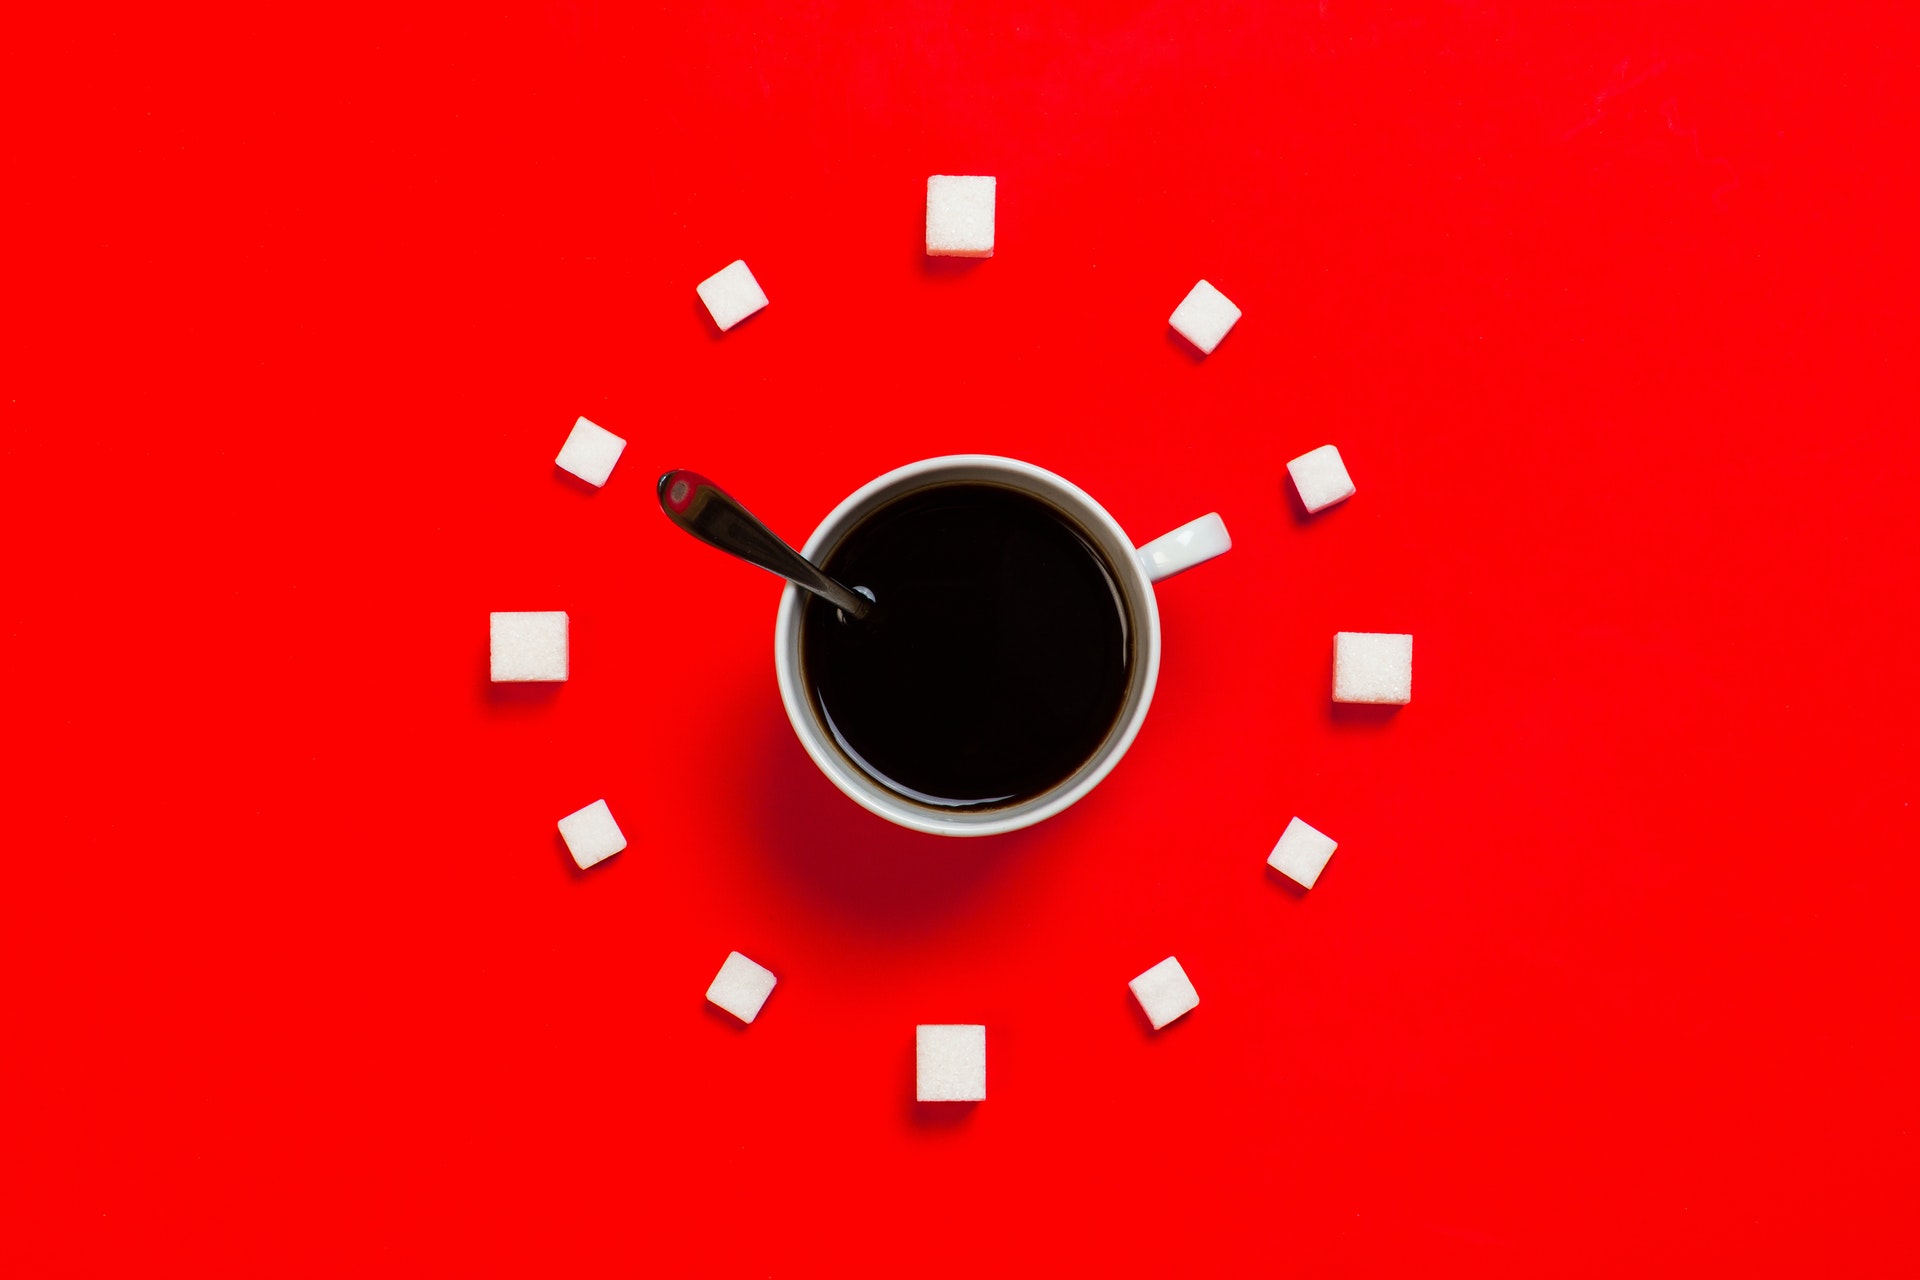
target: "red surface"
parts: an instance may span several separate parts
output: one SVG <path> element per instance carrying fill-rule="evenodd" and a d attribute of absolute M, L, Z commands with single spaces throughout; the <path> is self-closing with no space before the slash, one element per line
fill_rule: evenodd
<path fill-rule="evenodd" d="M 1871 28 L 1812 6 L 1398 6 L 1299 4 L 533 6 L 152 8 L 8 21 L 4 449 L 5 874 L 0 886 L 0 1270 L 10 1274 L 726 1274 L 1421 1272 L 1892 1273 L 1913 1267 L 1915 959 L 1914 437 L 1910 15 L 1883 5 Z M 982 844 L 914 837 L 861 813 L 812 771 L 780 715 L 770 662 L 776 582 L 676 533 L 655 509 L 651 480 L 668 466 L 702 468 L 795 540 L 856 484 L 917 456 L 1007 452 L 1074 478 L 1143 540 L 1208 509 L 1224 514 L 1236 549 L 1160 590 L 1166 654 L 1154 710 L 1128 759 L 1088 801 L 1038 830 Z M 1395 715 L 1329 712 L 1330 636 L 1342 628 L 1416 635 L 1415 702 Z M 492 691 L 483 678 L 487 611 L 570 610 L 574 679 L 556 692 Z M 997 174 L 999 254 L 982 264 L 928 263 L 919 250 L 925 176 Z M 924 1020 L 988 1025 L 989 1100 L 952 1116 L 911 1103 L 913 1025 Z M 704 1008 L 704 986 L 733 947 L 781 976 L 761 1020 L 745 1030 Z M 1350 462 L 1358 497 L 1310 521 L 1295 508 L 1283 462 L 1331 440 Z M 1193 975 L 1202 1006 L 1157 1036 L 1131 1008 L 1125 981 L 1170 953 Z M 1246 311 L 1212 359 L 1192 358 L 1164 319 L 1202 275 Z M 634 845 L 585 876 L 570 870 L 552 823 L 605 795 Z M 603 492 L 568 483 L 549 461 L 581 412 L 632 442 Z M 1341 842 L 1311 895 L 1272 882 L 1262 859 L 1296 812 Z M 706 325 L 692 285 L 744 256 L 773 303 L 724 338 Z"/>

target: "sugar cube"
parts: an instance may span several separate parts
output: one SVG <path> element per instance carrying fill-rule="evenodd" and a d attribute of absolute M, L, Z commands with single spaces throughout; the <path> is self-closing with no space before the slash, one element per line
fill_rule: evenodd
<path fill-rule="evenodd" d="M 582 416 L 578 418 L 555 461 L 556 465 L 595 487 L 603 486 L 626 445 L 626 441 Z"/>
<path fill-rule="evenodd" d="M 717 326 L 723 333 L 769 304 L 768 299 L 743 260 L 737 260 L 697 285 L 697 292 Z"/>
<path fill-rule="evenodd" d="M 1170 326 L 1203 354 L 1211 354 L 1243 314 L 1241 310 L 1206 280 L 1202 279 L 1193 288 L 1170 317 Z"/>
<path fill-rule="evenodd" d="M 1199 997 L 1188 977 L 1176 958 L 1170 956 L 1141 974 L 1129 983 L 1130 989 L 1154 1028 L 1158 1030 L 1197 1007 Z"/>
<path fill-rule="evenodd" d="M 567 680 L 569 672 L 569 619 L 564 611 L 542 612 L 490 612 L 490 677 L 493 682 L 558 682 Z"/>
<path fill-rule="evenodd" d="M 775 974 L 734 950 L 727 957 L 706 993 L 707 1000 L 746 1023 L 754 1021 L 777 982 Z"/>
<path fill-rule="evenodd" d="M 1311 889 L 1337 846 L 1336 842 L 1296 817 L 1292 818 L 1267 860 L 1269 866 L 1307 888 Z"/>
<path fill-rule="evenodd" d="M 991 257 L 994 253 L 996 178 L 989 176 L 961 176 L 935 175 L 928 178 L 925 241 L 927 255 L 979 258 Z"/>
<path fill-rule="evenodd" d="M 628 842 L 615 821 L 605 800 L 601 799 L 560 819 L 558 823 L 559 831 L 578 867 L 583 871 L 623 850 Z"/>
<path fill-rule="evenodd" d="M 985 1027 L 981 1025 L 921 1025 L 916 1028 L 916 1099 L 922 1102 L 963 1102 L 984 1100 L 986 1090 Z"/>
<path fill-rule="evenodd" d="M 1352 496 L 1356 489 L 1336 447 L 1330 444 L 1310 451 L 1288 462 L 1287 468 L 1307 513 L 1316 513 Z"/>
<path fill-rule="evenodd" d="M 1408 634 L 1340 632 L 1336 634 L 1332 700 L 1337 703 L 1357 703 L 1403 705 L 1410 702 L 1412 636 Z"/>

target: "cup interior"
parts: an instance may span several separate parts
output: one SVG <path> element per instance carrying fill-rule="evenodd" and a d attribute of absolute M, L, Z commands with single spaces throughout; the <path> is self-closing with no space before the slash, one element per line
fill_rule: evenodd
<path fill-rule="evenodd" d="M 1159 627 L 1153 590 L 1124 531 L 1101 506 L 1076 486 L 1030 463 L 985 455 L 962 455 L 925 460 L 883 475 L 851 495 L 820 523 L 802 550 L 816 565 L 826 562 L 842 539 L 874 511 L 901 496 L 937 485 L 972 482 L 1007 486 L 1035 496 L 1066 516 L 1103 554 L 1120 586 L 1133 645 L 1127 688 L 1118 715 L 1101 744 L 1077 769 L 1044 792 L 1001 807 L 958 810 L 919 802 L 877 781 L 843 752 L 820 719 L 807 690 L 801 664 L 801 623 L 806 610 L 806 594 L 790 584 L 783 593 L 776 626 L 776 668 L 783 703 L 791 723 L 810 757 L 845 794 L 872 812 L 907 827 L 936 834 L 970 836 L 995 834 L 1026 827 L 1066 808 L 1087 794 L 1113 768 L 1136 734 L 1150 703 L 1159 664 Z"/>

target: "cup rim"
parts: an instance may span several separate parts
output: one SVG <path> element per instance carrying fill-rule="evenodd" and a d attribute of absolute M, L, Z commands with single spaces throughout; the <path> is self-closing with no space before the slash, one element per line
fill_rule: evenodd
<path fill-rule="evenodd" d="M 1136 662 L 1141 664 L 1140 696 L 1116 734 L 1111 735 L 1092 765 L 1074 781 L 1007 810 L 1002 818 L 950 817 L 892 796 L 859 772 L 834 751 L 817 724 L 797 671 L 798 631 L 806 593 L 790 582 L 784 589 L 777 614 L 774 640 L 776 672 L 782 703 L 793 730 L 812 761 L 843 794 L 876 815 L 907 828 L 937 835 L 973 837 L 1000 834 L 1028 827 L 1060 813 L 1083 798 L 1108 775 L 1126 753 L 1144 721 L 1156 687 L 1160 655 L 1160 627 L 1153 585 L 1133 551 L 1135 543 L 1105 508 L 1075 484 L 1052 472 L 1022 460 L 987 454 L 955 454 L 929 458 L 890 470 L 856 489 L 822 519 L 805 542 L 802 553 L 815 561 L 829 539 L 838 537 L 874 500 L 910 481 L 960 469 L 995 471 L 1029 481 L 1040 495 L 1061 494 L 1080 507 L 1075 518 L 1091 516 L 1126 554 L 1108 556 L 1138 603 L 1143 623 L 1136 644 Z"/>

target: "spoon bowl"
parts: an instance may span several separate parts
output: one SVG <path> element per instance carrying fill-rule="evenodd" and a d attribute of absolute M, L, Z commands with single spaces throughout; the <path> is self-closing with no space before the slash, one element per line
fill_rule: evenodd
<path fill-rule="evenodd" d="M 664 473 L 656 486 L 661 507 L 670 521 L 701 541 L 773 573 L 835 605 L 843 618 L 866 619 L 874 606 L 873 593 L 865 588 L 850 588 L 833 579 L 772 532 L 735 499 L 701 474 L 681 468 Z"/>

